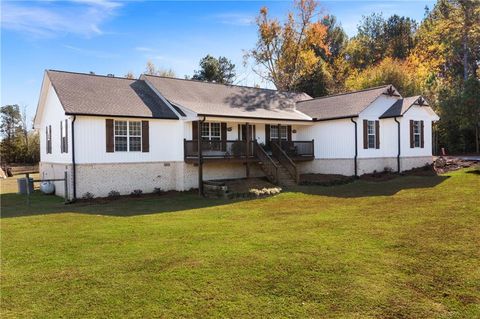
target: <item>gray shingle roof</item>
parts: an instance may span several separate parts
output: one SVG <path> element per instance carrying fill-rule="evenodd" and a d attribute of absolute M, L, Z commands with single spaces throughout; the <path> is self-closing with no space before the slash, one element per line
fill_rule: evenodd
<path fill-rule="evenodd" d="M 398 116 L 402 116 L 411 106 L 417 102 L 421 96 L 412 96 L 414 97 L 409 97 L 397 100 L 388 110 L 379 117 L 381 118 L 386 118 Z M 422 105 L 428 106 L 428 104 L 425 100 Z"/>
<path fill-rule="evenodd" d="M 297 109 L 302 112 L 317 120 L 325 120 L 330 119 L 351 117 L 356 116 L 366 108 L 376 99 L 381 95 L 385 93 L 389 85 L 358 91 L 322 97 L 309 100 L 303 101 L 297 103 Z"/>
<path fill-rule="evenodd" d="M 98 115 L 111 116 L 138 117 L 155 118 L 178 119 L 174 112 L 162 101 L 144 81 L 77 73 L 51 70 L 47 70 L 47 74 L 64 108 L 66 114 Z"/>
<path fill-rule="evenodd" d="M 311 97 L 303 93 L 281 92 L 274 90 L 212 83 L 199 81 L 179 79 L 147 75 L 142 76 L 164 97 L 173 104 L 185 107 L 198 114 L 205 115 L 257 118 L 263 118 L 287 120 L 311 120 L 308 116 L 295 110 L 295 103 L 301 100 L 310 99 Z"/>

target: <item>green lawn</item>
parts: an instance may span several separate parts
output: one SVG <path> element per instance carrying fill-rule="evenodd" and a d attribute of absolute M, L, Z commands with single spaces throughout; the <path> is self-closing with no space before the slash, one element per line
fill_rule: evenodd
<path fill-rule="evenodd" d="M 30 208 L 25 207 L 25 198 L 12 193 L 11 181 L 3 182 L 1 233 L 1 296 L 2 318 L 111 318 L 260 317 L 285 318 L 480 318 L 480 176 L 478 170 L 468 169 L 437 177 L 400 177 L 390 181 L 377 183 L 360 181 L 346 185 L 331 187 L 302 187 L 271 198 L 237 202 L 201 199 L 192 194 L 133 200 L 120 200 L 109 203 L 63 205 L 62 199 L 34 194 Z"/>

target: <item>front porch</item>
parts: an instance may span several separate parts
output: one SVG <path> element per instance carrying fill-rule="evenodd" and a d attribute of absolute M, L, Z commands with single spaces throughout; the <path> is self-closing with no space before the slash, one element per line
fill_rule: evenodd
<path fill-rule="evenodd" d="M 260 144 L 255 140 L 249 142 L 242 140 L 188 140 L 184 139 L 184 160 L 188 163 L 198 163 L 199 155 L 203 161 L 226 161 L 241 162 L 252 161 L 259 161 L 258 152 L 257 148 L 261 147 L 268 155 L 272 156 L 272 144 L 274 143 L 280 147 L 290 159 L 296 162 L 314 160 L 314 141 L 277 141 L 270 141 L 270 145 Z"/>

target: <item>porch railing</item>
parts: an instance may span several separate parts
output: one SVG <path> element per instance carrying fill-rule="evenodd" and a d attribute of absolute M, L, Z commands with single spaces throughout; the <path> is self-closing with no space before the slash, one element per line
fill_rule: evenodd
<path fill-rule="evenodd" d="M 270 182 L 274 183 L 278 183 L 278 167 L 272 159 L 264 149 L 255 141 L 254 151 L 256 156 L 261 162 L 265 173 Z"/>
<path fill-rule="evenodd" d="M 290 174 L 295 180 L 298 185 L 299 182 L 299 176 L 298 172 L 297 167 L 293 161 L 279 145 L 276 141 L 271 143 L 272 147 L 272 153 L 273 155 L 280 163 Z"/>
<path fill-rule="evenodd" d="M 215 158 L 236 159 L 247 158 L 247 142 L 239 140 L 202 140 L 201 142 L 202 158 L 209 159 Z M 184 155 L 185 159 L 191 159 L 198 158 L 199 154 L 198 149 L 198 140 L 184 140 Z M 254 141 L 250 141 L 249 153 L 249 157 L 254 157 Z"/>
<path fill-rule="evenodd" d="M 314 157 L 314 140 L 309 141 L 273 141 L 280 144 L 282 150 L 290 157 L 294 158 L 303 157 Z"/>

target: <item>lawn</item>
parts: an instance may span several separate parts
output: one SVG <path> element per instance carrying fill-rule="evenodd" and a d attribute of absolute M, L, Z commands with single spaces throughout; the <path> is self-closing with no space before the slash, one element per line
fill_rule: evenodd
<path fill-rule="evenodd" d="M 108 203 L 64 205 L 61 198 L 34 194 L 30 208 L 25 206 L 25 198 L 12 193 L 12 179 L 3 183 L 1 233 L 1 302 L 2 318 L 112 318 L 259 317 L 282 318 L 480 318 L 480 170 L 467 169 L 440 176 L 421 177 L 409 176 L 378 183 L 361 181 L 334 187 L 300 187 L 271 198 L 245 201 L 205 200 L 192 194 L 168 195 L 143 199 L 122 199 Z"/>

